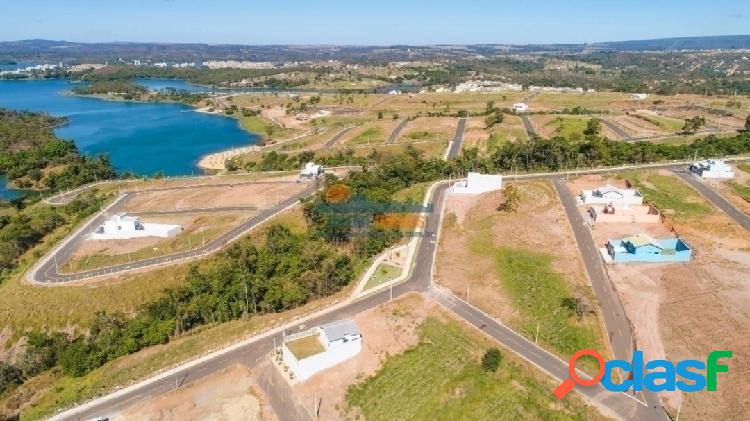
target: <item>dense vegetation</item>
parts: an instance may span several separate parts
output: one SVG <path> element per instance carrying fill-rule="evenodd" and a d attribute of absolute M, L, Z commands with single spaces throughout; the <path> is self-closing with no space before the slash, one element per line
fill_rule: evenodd
<path fill-rule="evenodd" d="M 71 141 L 57 138 L 53 132 L 53 127 L 64 123 L 65 119 L 52 117 L 45 114 L 0 109 L 0 173 L 21 188 L 44 188 L 54 190 L 75 187 L 92 181 L 113 178 L 115 174 L 107 158 L 102 156 L 94 158 L 79 155 L 75 144 Z"/>
<path fill-rule="evenodd" d="M 121 95 L 126 99 L 131 99 L 138 98 L 142 95 L 146 94 L 149 91 L 144 87 L 127 80 L 104 80 L 102 81 L 97 81 L 89 85 L 79 86 L 73 87 L 71 92 L 82 95 L 106 95 L 110 94 Z"/>
<path fill-rule="evenodd" d="M 61 226 L 67 224 L 76 224 L 99 209 L 105 198 L 89 192 L 64 206 L 54 207 L 39 204 L 30 206 L 24 208 L 25 202 L 21 200 L 13 201 L 15 206 L 21 208 L 13 215 L 0 215 L 0 283 L 19 265 L 19 259 L 30 249 L 40 243 L 45 236 Z"/>

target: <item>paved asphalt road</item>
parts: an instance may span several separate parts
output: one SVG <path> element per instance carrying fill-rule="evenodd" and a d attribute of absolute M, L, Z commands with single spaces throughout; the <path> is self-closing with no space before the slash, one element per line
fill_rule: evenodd
<path fill-rule="evenodd" d="M 327 141 L 323 147 L 326 148 L 330 148 L 336 145 L 344 135 L 352 129 L 355 127 L 346 127 L 338 132 Z"/>
<path fill-rule="evenodd" d="M 459 118 L 459 119 L 455 134 L 447 154 L 447 158 L 453 158 L 459 155 L 462 140 L 464 135 L 466 124 L 466 118 Z"/>
<path fill-rule="evenodd" d="M 526 114 L 520 114 L 520 118 L 522 119 L 522 122 L 529 138 L 531 138 L 537 136 L 537 134 L 532 122 Z"/>
<path fill-rule="evenodd" d="M 608 338 L 615 358 L 630 361 L 634 350 L 637 345 L 623 306 L 607 274 L 598 248 L 579 210 L 575 199 L 563 180 L 557 178 L 552 181 L 558 193 L 573 231 L 587 273 L 598 301 L 608 334 Z M 660 401 L 656 394 L 648 392 L 644 395 L 650 406 L 661 406 Z"/>
<path fill-rule="evenodd" d="M 405 127 L 409 120 L 407 119 L 403 119 L 394 129 L 391 133 L 387 141 L 387 143 L 394 143 L 398 138 L 403 128 Z"/>
<path fill-rule="evenodd" d="M 348 318 L 388 301 L 391 295 L 395 298 L 413 291 L 423 292 L 465 320 L 523 357 L 559 381 L 566 377 L 567 363 L 467 304 L 432 285 L 432 267 L 437 244 L 435 234 L 439 227 L 439 218 L 444 204 L 443 197 L 448 185 L 442 184 L 433 191 L 434 212 L 427 215 L 424 234 L 416 251 L 414 268 L 408 279 L 397 285 L 345 304 L 331 308 L 287 329 L 287 333 L 299 332 L 310 327 L 336 320 Z M 263 336 L 216 356 L 205 359 L 170 376 L 134 388 L 114 398 L 105 399 L 82 410 L 58 417 L 65 420 L 83 420 L 101 416 L 115 417 L 117 413 L 134 404 L 170 391 L 181 385 L 194 381 L 235 364 L 245 364 L 255 372 L 261 371 L 261 385 L 281 420 L 293 420 L 298 418 L 298 406 L 289 404 L 288 390 L 283 387 L 275 387 L 273 377 L 263 377 L 263 366 L 275 343 L 282 343 L 283 333 L 272 335 Z M 660 407 L 652 408 L 622 393 L 612 393 L 595 386 L 590 388 L 579 388 L 575 389 L 599 404 L 605 406 L 623 419 L 664 420 L 666 416 Z"/>
<path fill-rule="evenodd" d="M 602 118 L 600 120 L 603 124 L 609 128 L 623 140 L 631 140 L 633 137 L 620 126 L 606 119 Z"/>
<path fill-rule="evenodd" d="M 273 206 L 262 210 L 256 215 L 248 219 L 217 238 L 199 247 L 186 251 L 106 267 L 72 274 L 60 274 L 57 265 L 67 261 L 89 233 L 96 227 L 102 224 L 110 214 L 119 212 L 130 197 L 136 193 L 126 193 L 124 198 L 106 212 L 101 214 L 94 218 L 80 230 L 78 234 L 55 252 L 33 273 L 33 281 L 43 283 L 63 283 L 129 271 L 206 255 L 220 249 L 248 232 L 271 216 L 292 205 L 315 191 L 313 184 L 299 193 Z M 175 187 L 170 189 L 180 189 L 186 187 Z M 238 185 L 244 183 L 226 184 L 228 185 Z"/>
<path fill-rule="evenodd" d="M 747 230 L 750 230 L 750 217 L 739 210 L 720 195 L 714 190 L 704 183 L 696 176 L 684 169 L 673 169 L 673 172 L 679 177 L 691 186 L 711 202 L 722 210 L 733 219 Z"/>

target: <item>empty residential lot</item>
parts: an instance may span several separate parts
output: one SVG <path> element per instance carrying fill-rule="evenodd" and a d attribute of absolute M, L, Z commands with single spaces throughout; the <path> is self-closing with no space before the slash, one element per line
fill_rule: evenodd
<path fill-rule="evenodd" d="M 517 213 L 500 212 L 496 209 L 503 199 L 502 192 L 494 192 L 479 196 L 448 196 L 436 267 L 436 282 L 447 287 L 457 296 L 465 299 L 468 293 L 469 302 L 509 325 L 528 338 L 536 340 L 551 351 L 565 357 L 584 347 L 595 348 L 606 352 L 598 316 L 598 306 L 583 268 L 575 241 L 561 205 L 550 183 L 546 181 L 516 183 L 522 197 Z M 589 310 L 580 319 L 563 306 L 565 299 L 579 298 Z"/>

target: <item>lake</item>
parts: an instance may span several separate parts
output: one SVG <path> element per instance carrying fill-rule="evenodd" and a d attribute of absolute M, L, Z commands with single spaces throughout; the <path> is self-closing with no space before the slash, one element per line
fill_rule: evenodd
<path fill-rule="evenodd" d="M 10 81 L 0 81 L 0 107 L 5 108 L 46 112 L 55 116 L 66 116 L 70 123 L 55 130 L 58 137 L 74 140 L 79 150 L 88 155 L 107 154 L 118 172 L 131 171 L 138 174 L 149 175 L 162 172 L 166 175 L 188 175 L 200 172 L 196 164 L 203 155 L 234 147 L 256 143 L 257 137 L 242 130 L 236 120 L 232 118 L 195 112 L 191 107 L 180 104 L 120 102 L 65 95 L 74 85 L 64 80 L 32 80 Z M 168 87 L 182 89 L 190 85 L 178 80 L 141 80 L 137 81 L 152 89 L 162 89 Z"/>

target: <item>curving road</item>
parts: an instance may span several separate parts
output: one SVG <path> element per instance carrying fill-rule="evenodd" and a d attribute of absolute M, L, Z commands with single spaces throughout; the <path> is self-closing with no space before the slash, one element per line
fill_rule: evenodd
<path fill-rule="evenodd" d="M 260 373 L 260 384 L 279 418 L 283 420 L 310 419 L 300 415 L 300 402 L 289 399 L 288 388 L 275 386 L 274 374 L 264 374 L 264 365 L 275 343 L 281 343 L 284 333 L 297 332 L 309 327 L 341 319 L 348 318 L 410 292 L 419 292 L 439 303 L 459 317 L 521 356 L 557 381 L 567 378 L 567 363 L 484 313 L 446 292 L 432 283 L 432 271 L 437 245 L 435 233 L 439 228 L 447 184 L 441 184 L 434 189 L 431 196 L 435 211 L 427 215 L 423 234 L 416 250 L 413 269 L 408 278 L 401 283 L 356 300 L 339 304 L 322 311 L 305 320 L 287 325 L 284 330 L 280 329 L 250 339 L 242 343 L 136 385 L 122 389 L 112 394 L 55 416 L 54 420 L 81 420 L 105 416 L 115 419 L 118 413 L 131 405 L 168 392 L 182 385 L 199 379 L 235 364 L 243 364 Z M 608 392 L 601 385 L 574 389 L 598 406 L 624 420 L 667 420 L 665 413 L 660 407 L 654 408 L 626 394 Z"/>
<path fill-rule="evenodd" d="M 285 209 L 299 202 L 299 200 L 312 194 L 316 187 L 312 184 L 302 191 L 275 205 L 262 210 L 256 215 L 246 220 L 215 239 L 201 246 L 194 249 L 146 259 L 70 274 L 63 274 L 58 271 L 59 265 L 65 262 L 69 259 L 91 231 L 103 223 L 113 213 L 121 212 L 125 204 L 136 192 L 129 192 L 121 195 L 106 211 L 102 212 L 92 219 L 67 239 L 55 250 L 49 255 L 45 257 L 37 267 L 30 272 L 29 277 L 32 282 L 49 284 L 84 280 L 102 276 L 120 273 L 202 257 L 219 250 Z M 192 188 L 185 186 L 153 189 L 147 191 L 159 191 Z M 235 183 L 222 186 L 233 186 L 251 183 Z M 288 184 L 293 182 L 274 182 Z M 215 185 L 198 187 L 215 187 Z M 173 213 L 181 211 L 168 211 Z M 187 209 L 184 213 L 191 212 Z"/>

